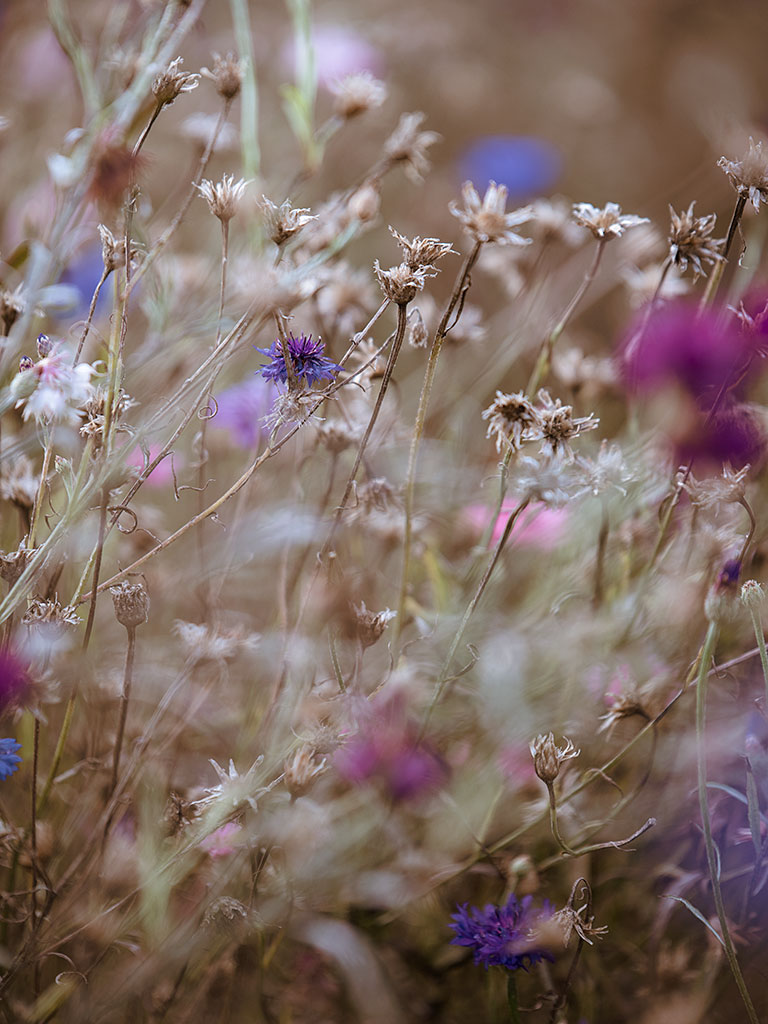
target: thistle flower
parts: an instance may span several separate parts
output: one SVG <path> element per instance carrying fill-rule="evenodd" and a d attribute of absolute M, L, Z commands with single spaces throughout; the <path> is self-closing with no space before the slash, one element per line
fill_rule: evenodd
<path fill-rule="evenodd" d="M 573 214 L 576 222 L 589 229 L 597 240 L 607 240 L 619 237 L 628 229 L 639 225 L 649 223 L 649 219 L 633 215 L 622 215 L 620 205 L 610 202 L 603 208 L 598 208 L 588 203 L 574 203 Z"/>
<path fill-rule="evenodd" d="M 343 368 L 323 355 L 325 346 L 321 340 L 314 341 L 311 335 L 307 336 L 302 333 L 297 339 L 292 333 L 287 336 L 288 352 L 294 375 L 297 381 L 303 381 L 310 387 L 322 380 L 332 381 Z M 256 348 L 261 354 L 269 356 L 272 361 L 261 369 L 261 375 L 265 379 L 284 384 L 288 382 L 288 371 L 282 345 L 282 340 L 278 339 L 267 349 Z"/>
<path fill-rule="evenodd" d="M 438 133 L 430 131 L 420 131 L 420 126 L 427 117 L 423 112 L 402 114 L 396 129 L 385 143 L 384 148 L 385 157 L 393 164 L 401 164 L 407 177 L 416 184 L 420 184 L 431 167 L 426 154 L 427 149 L 441 138 Z"/>
<path fill-rule="evenodd" d="M 215 184 L 207 179 L 203 179 L 201 183 L 195 186 L 208 204 L 211 213 L 223 223 L 230 221 L 236 214 L 241 199 L 249 182 L 244 179 L 234 182 L 234 176 L 225 174 L 220 181 Z"/>
<path fill-rule="evenodd" d="M 696 278 L 704 273 L 702 262 L 713 265 L 723 259 L 721 254 L 724 244 L 724 239 L 715 239 L 711 237 L 716 221 L 716 215 L 712 214 L 702 217 L 695 217 L 693 212 L 696 201 L 692 201 L 687 211 L 677 214 L 670 204 L 669 209 L 671 221 L 669 238 L 671 261 L 684 272 L 691 262 Z"/>
<path fill-rule="evenodd" d="M 483 910 L 466 904 L 458 906 L 450 924 L 456 935 L 450 944 L 468 947 L 473 951 L 474 965 L 500 966 L 510 970 L 526 969 L 544 960 L 553 960 L 552 954 L 538 946 L 534 931 L 551 917 L 552 911 L 548 903 L 538 910 L 532 909 L 532 896 L 526 896 L 520 902 L 513 893 L 503 906 L 486 905 Z"/>
<path fill-rule="evenodd" d="M 463 209 L 454 202 L 449 203 L 450 212 L 458 218 L 476 242 L 496 242 L 502 245 L 513 245 L 522 246 L 530 244 L 531 240 L 515 233 L 512 228 L 531 220 L 532 208 L 528 206 L 506 213 L 507 188 L 491 181 L 482 200 L 473 184 L 467 180 L 462 187 Z"/>
<path fill-rule="evenodd" d="M 369 110 L 380 107 L 387 98 L 387 87 L 366 70 L 355 74 L 351 74 L 331 84 L 330 91 L 335 96 L 334 111 L 340 118 L 349 119 Z"/>
<path fill-rule="evenodd" d="M 22 759 L 16 752 L 21 749 L 21 744 L 12 738 L 2 738 L 0 741 L 0 780 L 4 780 L 17 771 Z"/>
<path fill-rule="evenodd" d="M 213 53 L 213 69 L 201 68 L 201 75 L 215 83 L 216 90 L 220 96 L 227 101 L 233 100 L 240 93 L 245 67 L 245 63 L 230 53 L 223 57 L 217 53 Z"/>
<path fill-rule="evenodd" d="M 579 756 L 580 752 L 569 739 L 564 738 L 564 743 L 562 747 L 558 747 L 555 742 L 553 732 L 547 734 L 541 734 L 530 743 L 530 749 L 534 764 L 534 768 L 538 777 L 548 786 L 553 783 L 560 773 L 562 765 L 565 761 Z"/>
<path fill-rule="evenodd" d="M 290 201 L 286 200 L 278 207 L 263 194 L 259 204 L 263 212 L 268 236 L 272 242 L 279 246 L 283 244 L 309 222 L 318 218 L 310 214 L 309 208 L 292 208 Z"/>
<path fill-rule="evenodd" d="M 200 75 L 193 73 L 186 73 L 180 70 L 184 58 L 177 57 L 161 72 L 154 79 L 151 87 L 159 108 L 171 104 L 179 95 L 194 90 L 199 83 Z"/>
<path fill-rule="evenodd" d="M 732 161 L 722 156 L 718 161 L 718 165 L 725 172 L 734 188 L 740 197 L 751 202 L 756 212 L 759 212 L 760 202 L 768 202 L 768 156 L 763 154 L 763 140 L 756 142 L 750 136 L 748 150 L 740 160 Z"/>

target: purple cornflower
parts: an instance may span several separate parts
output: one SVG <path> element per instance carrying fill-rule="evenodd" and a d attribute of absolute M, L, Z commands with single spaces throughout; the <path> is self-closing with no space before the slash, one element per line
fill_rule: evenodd
<path fill-rule="evenodd" d="M 16 771 L 22 759 L 16 752 L 21 748 L 21 744 L 12 738 L 4 738 L 0 740 L 0 780 L 6 779 Z"/>
<path fill-rule="evenodd" d="M 535 137 L 506 135 L 482 136 L 474 140 L 463 154 L 459 163 L 460 180 L 475 181 L 479 187 L 492 180 L 507 188 L 510 200 L 516 201 L 547 193 L 559 178 L 562 167 L 562 157 L 558 148 L 543 138 Z"/>
<path fill-rule="evenodd" d="M 227 429 L 233 440 L 240 448 L 253 449 L 264 431 L 263 419 L 270 413 L 275 397 L 275 392 L 268 382 L 254 375 L 251 379 L 233 385 L 222 392 L 217 398 L 217 413 L 209 422 L 209 429 Z"/>
<path fill-rule="evenodd" d="M 321 340 L 314 341 L 311 335 L 307 336 L 302 333 L 298 338 L 288 334 L 288 350 L 295 376 L 298 381 L 303 378 L 309 387 L 321 380 L 333 380 L 342 367 L 323 355 L 325 346 Z M 259 352 L 270 357 L 272 362 L 261 368 L 261 377 L 274 382 L 288 383 L 288 373 L 282 349 L 282 342 L 278 339 L 267 349 L 256 348 Z"/>
<path fill-rule="evenodd" d="M 525 896 L 521 902 L 512 893 L 504 906 L 487 904 L 483 910 L 465 905 L 459 906 L 450 923 L 456 934 L 450 944 L 470 947 L 473 951 L 475 965 L 502 966 L 511 971 L 521 968 L 526 969 L 544 959 L 553 960 L 551 954 L 544 949 L 536 947 L 532 929 L 553 915 L 549 903 L 536 911 L 531 910 L 532 896 Z"/>
<path fill-rule="evenodd" d="M 378 781 L 393 801 L 405 801 L 417 799 L 438 790 L 449 779 L 447 766 L 437 753 L 427 742 L 419 739 L 419 726 L 408 718 L 404 700 L 399 694 L 385 701 L 360 707 L 357 730 L 334 756 L 334 764 L 340 774 L 354 784 Z"/>

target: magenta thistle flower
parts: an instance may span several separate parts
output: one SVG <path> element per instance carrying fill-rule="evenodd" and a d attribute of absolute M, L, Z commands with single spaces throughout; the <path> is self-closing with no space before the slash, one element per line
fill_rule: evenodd
<path fill-rule="evenodd" d="M 553 958 L 549 952 L 537 946 L 532 930 L 553 915 L 548 903 L 538 910 L 531 909 L 532 897 L 527 895 L 521 902 L 512 893 L 504 906 L 486 905 L 482 911 L 476 907 L 468 908 L 467 904 L 458 906 L 449 926 L 456 932 L 451 944 L 472 948 L 475 965 L 483 964 L 486 969 L 490 966 L 502 966 L 511 971 L 522 968 L 526 970 L 532 965 Z"/>
<path fill-rule="evenodd" d="M 17 771 L 18 767 L 22 760 L 17 752 L 22 746 L 12 738 L 2 738 L 0 741 L 0 780 L 4 780 Z"/>
<path fill-rule="evenodd" d="M 323 355 L 324 343 L 302 333 L 298 338 L 288 334 L 288 352 L 295 376 L 298 381 L 304 380 L 309 387 L 321 380 L 333 380 L 342 367 Z M 268 349 L 256 348 L 272 361 L 261 369 L 261 374 L 265 379 L 286 384 L 288 380 L 288 372 L 281 342 L 280 338 Z"/>
<path fill-rule="evenodd" d="M 31 687 L 28 666 L 20 660 L 16 654 L 9 650 L 2 650 L 0 654 L 0 714 L 24 705 L 30 694 Z"/>

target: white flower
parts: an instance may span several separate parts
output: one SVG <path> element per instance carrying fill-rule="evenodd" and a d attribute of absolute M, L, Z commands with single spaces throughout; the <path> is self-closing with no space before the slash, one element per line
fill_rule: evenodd
<path fill-rule="evenodd" d="M 91 378 L 96 371 L 90 364 L 82 363 L 72 367 L 68 352 L 60 348 L 54 348 L 47 356 L 41 359 L 30 368 L 19 372 L 11 384 L 11 391 L 17 397 L 16 408 L 23 407 L 23 419 L 35 418 L 39 422 L 61 421 L 72 424 L 78 423 L 81 415 L 80 407 L 91 398 L 94 392 Z"/>

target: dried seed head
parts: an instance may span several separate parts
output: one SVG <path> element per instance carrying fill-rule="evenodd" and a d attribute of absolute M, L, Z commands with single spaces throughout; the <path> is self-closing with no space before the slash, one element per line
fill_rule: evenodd
<path fill-rule="evenodd" d="M 110 229 L 103 224 L 99 224 L 98 229 L 102 246 L 102 258 L 105 271 L 111 272 L 125 265 L 125 237 L 116 238 Z M 133 263 L 137 251 L 131 243 L 130 256 Z"/>
<path fill-rule="evenodd" d="M 408 337 L 409 343 L 412 347 L 419 348 L 426 347 L 428 340 L 428 332 L 421 313 L 418 307 L 414 307 L 408 315 Z"/>
<path fill-rule="evenodd" d="M 620 205 L 610 202 L 603 208 L 598 208 L 588 203 L 578 203 L 573 206 L 573 216 L 577 222 L 590 230 L 596 240 L 607 240 L 619 237 L 628 229 L 643 224 L 649 223 L 649 219 L 633 215 L 622 215 Z"/>
<path fill-rule="evenodd" d="M 286 200 L 278 207 L 263 194 L 258 206 L 263 210 L 268 236 L 278 247 L 294 235 L 309 222 L 318 219 L 311 214 L 309 209 L 292 208 L 290 200 Z"/>
<path fill-rule="evenodd" d="M 22 545 L 15 551 L 7 553 L 0 551 L 0 577 L 10 585 L 8 586 L 13 586 L 22 575 L 28 563 L 32 556 L 33 552 Z"/>
<path fill-rule="evenodd" d="M 622 719 L 638 716 L 647 721 L 651 721 L 651 716 L 643 704 L 638 692 L 634 689 L 629 692 L 617 695 L 614 699 L 609 711 L 600 716 L 602 723 L 598 731 L 610 730 Z"/>
<path fill-rule="evenodd" d="M 351 604 L 357 635 L 364 649 L 374 645 L 382 636 L 389 622 L 398 614 L 390 609 L 375 613 L 367 609 L 365 602 L 361 601 L 360 605 Z"/>
<path fill-rule="evenodd" d="M 218 53 L 213 53 L 213 67 L 210 71 L 207 67 L 201 69 L 201 75 L 213 81 L 220 96 L 228 101 L 233 100 L 239 93 L 241 89 L 245 65 L 244 61 L 238 60 L 231 52 L 222 58 Z"/>
<path fill-rule="evenodd" d="M 74 606 L 62 606 L 58 600 L 52 600 L 32 599 L 22 619 L 22 624 L 29 626 L 47 625 L 62 626 L 77 626 L 81 621 Z"/>
<path fill-rule="evenodd" d="M 0 291 L 0 325 L 2 328 L 2 335 L 7 336 L 16 320 L 21 316 L 25 308 L 25 304 L 19 293 L 12 293 L 4 289 Z"/>
<path fill-rule="evenodd" d="M 284 762 L 284 782 L 292 798 L 296 799 L 304 795 L 309 789 L 315 777 L 321 773 L 326 767 L 326 759 L 319 757 L 314 747 L 304 743 L 295 753 Z"/>
<path fill-rule="evenodd" d="M 125 580 L 110 589 L 116 617 L 120 623 L 128 629 L 133 629 L 147 621 L 150 607 L 149 597 L 144 582 L 132 582 Z"/>
<path fill-rule="evenodd" d="M 538 412 L 528 398 L 522 391 L 510 394 L 497 390 L 495 400 L 482 414 L 482 418 L 489 421 L 486 434 L 488 438 L 495 437 L 497 451 L 501 452 L 506 446 L 510 446 L 517 451 L 525 441 L 530 439 L 533 431 L 538 429 L 540 425 Z"/>
<path fill-rule="evenodd" d="M 553 456 L 563 454 L 570 460 L 574 456 L 569 441 L 583 433 L 596 428 L 600 422 L 591 414 L 586 417 L 574 417 L 572 407 L 563 405 L 560 399 L 553 400 L 546 389 L 540 389 L 538 396 L 540 405 L 537 409 L 538 417 L 538 424 L 532 428 L 529 434 L 530 440 L 542 440 L 541 452 L 549 451 Z"/>
<path fill-rule="evenodd" d="M 405 265 L 416 270 L 428 268 L 432 268 L 436 261 L 447 254 L 455 251 L 449 243 L 444 243 L 435 238 L 422 238 L 417 236 L 410 240 L 398 232 L 390 225 L 389 230 L 402 250 Z"/>
<path fill-rule="evenodd" d="M 407 305 L 424 286 L 427 276 L 434 276 L 424 269 L 414 269 L 405 262 L 384 272 L 381 268 L 377 259 L 374 263 L 374 270 L 382 290 L 387 298 L 398 305 Z"/>
<path fill-rule="evenodd" d="M 506 213 L 507 188 L 491 181 L 482 200 L 473 184 L 468 181 L 462 186 L 463 209 L 454 202 L 449 203 L 450 212 L 458 218 L 475 241 L 479 243 L 492 242 L 522 246 L 530 244 L 531 240 L 515 233 L 512 228 L 531 220 L 533 209 L 529 206 Z"/>
<path fill-rule="evenodd" d="M 768 203 L 768 156 L 763 154 L 763 141 L 756 142 L 750 136 L 748 149 L 740 161 L 732 161 L 722 157 L 718 162 L 718 166 L 723 169 L 739 196 L 750 201 L 757 213 L 761 200 Z"/>
<path fill-rule="evenodd" d="M 183 58 L 177 57 L 161 72 L 156 76 L 152 84 L 152 92 L 155 97 L 159 107 L 170 105 L 182 93 L 191 91 L 197 87 L 200 78 L 200 74 L 186 73 L 180 70 L 183 63 Z"/>
<path fill-rule="evenodd" d="M 740 596 L 742 603 L 748 607 L 757 609 L 763 605 L 765 598 L 765 592 L 760 583 L 755 580 L 748 580 L 742 586 Z"/>
<path fill-rule="evenodd" d="M 564 747 L 558 747 L 555 743 L 553 733 L 545 735 L 540 735 L 530 743 L 530 749 L 536 773 L 539 778 L 548 785 L 552 784 L 558 776 L 564 761 L 579 756 L 580 750 L 576 749 L 570 740 L 564 737 Z"/>
<path fill-rule="evenodd" d="M 331 91 L 336 98 L 334 105 L 334 113 L 341 118 L 349 119 L 371 109 L 380 107 L 387 98 L 387 90 L 384 84 L 378 80 L 368 71 L 361 72 L 349 75 L 331 85 Z"/>
<path fill-rule="evenodd" d="M 692 503 L 701 508 L 711 508 L 723 502 L 740 502 L 744 500 L 749 474 L 751 468 L 748 464 L 738 471 L 734 471 L 730 464 L 725 464 L 719 477 L 710 478 L 699 480 L 690 472 L 684 485 Z"/>
<path fill-rule="evenodd" d="M 563 943 L 567 946 L 574 931 L 586 944 L 593 945 L 594 939 L 603 937 L 609 930 L 606 926 L 596 927 L 594 915 L 589 915 L 589 903 L 586 903 L 577 909 L 570 903 L 554 914 L 554 920 L 563 928 Z"/>
<path fill-rule="evenodd" d="M 384 145 L 384 154 L 391 164 L 402 164 L 406 176 L 419 185 L 431 167 L 425 151 L 441 138 L 437 133 L 430 131 L 419 131 L 420 127 L 426 117 L 423 112 L 402 114 L 398 125 Z"/>
<path fill-rule="evenodd" d="M 670 247 L 670 258 L 684 273 L 690 261 L 696 278 L 704 273 L 702 262 L 713 265 L 723 259 L 721 254 L 724 244 L 724 239 L 715 239 L 711 237 L 716 221 L 716 215 L 712 214 L 702 217 L 695 217 L 693 212 L 696 201 L 692 201 L 687 211 L 677 214 L 670 204 L 670 232 L 668 240 Z"/>
<path fill-rule="evenodd" d="M 216 898 L 206 909 L 202 921 L 203 927 L 214 930 L 228 937 L 239 934 L 242 924 L 248 917 L 248 911 L 245 905 L 234 898 L 225 896 Z"/>
<path fill-rule="evenodd" d="M 233 175 L 224 175 L 218 183 L 214 183 L 204 178 L 200 185 L 196 186 L 202 197 L 206 199 L 211 213 L 223 223 L 228 223 L 235 215 L 248 183 L 244 178 L 235 183 Z"/>

